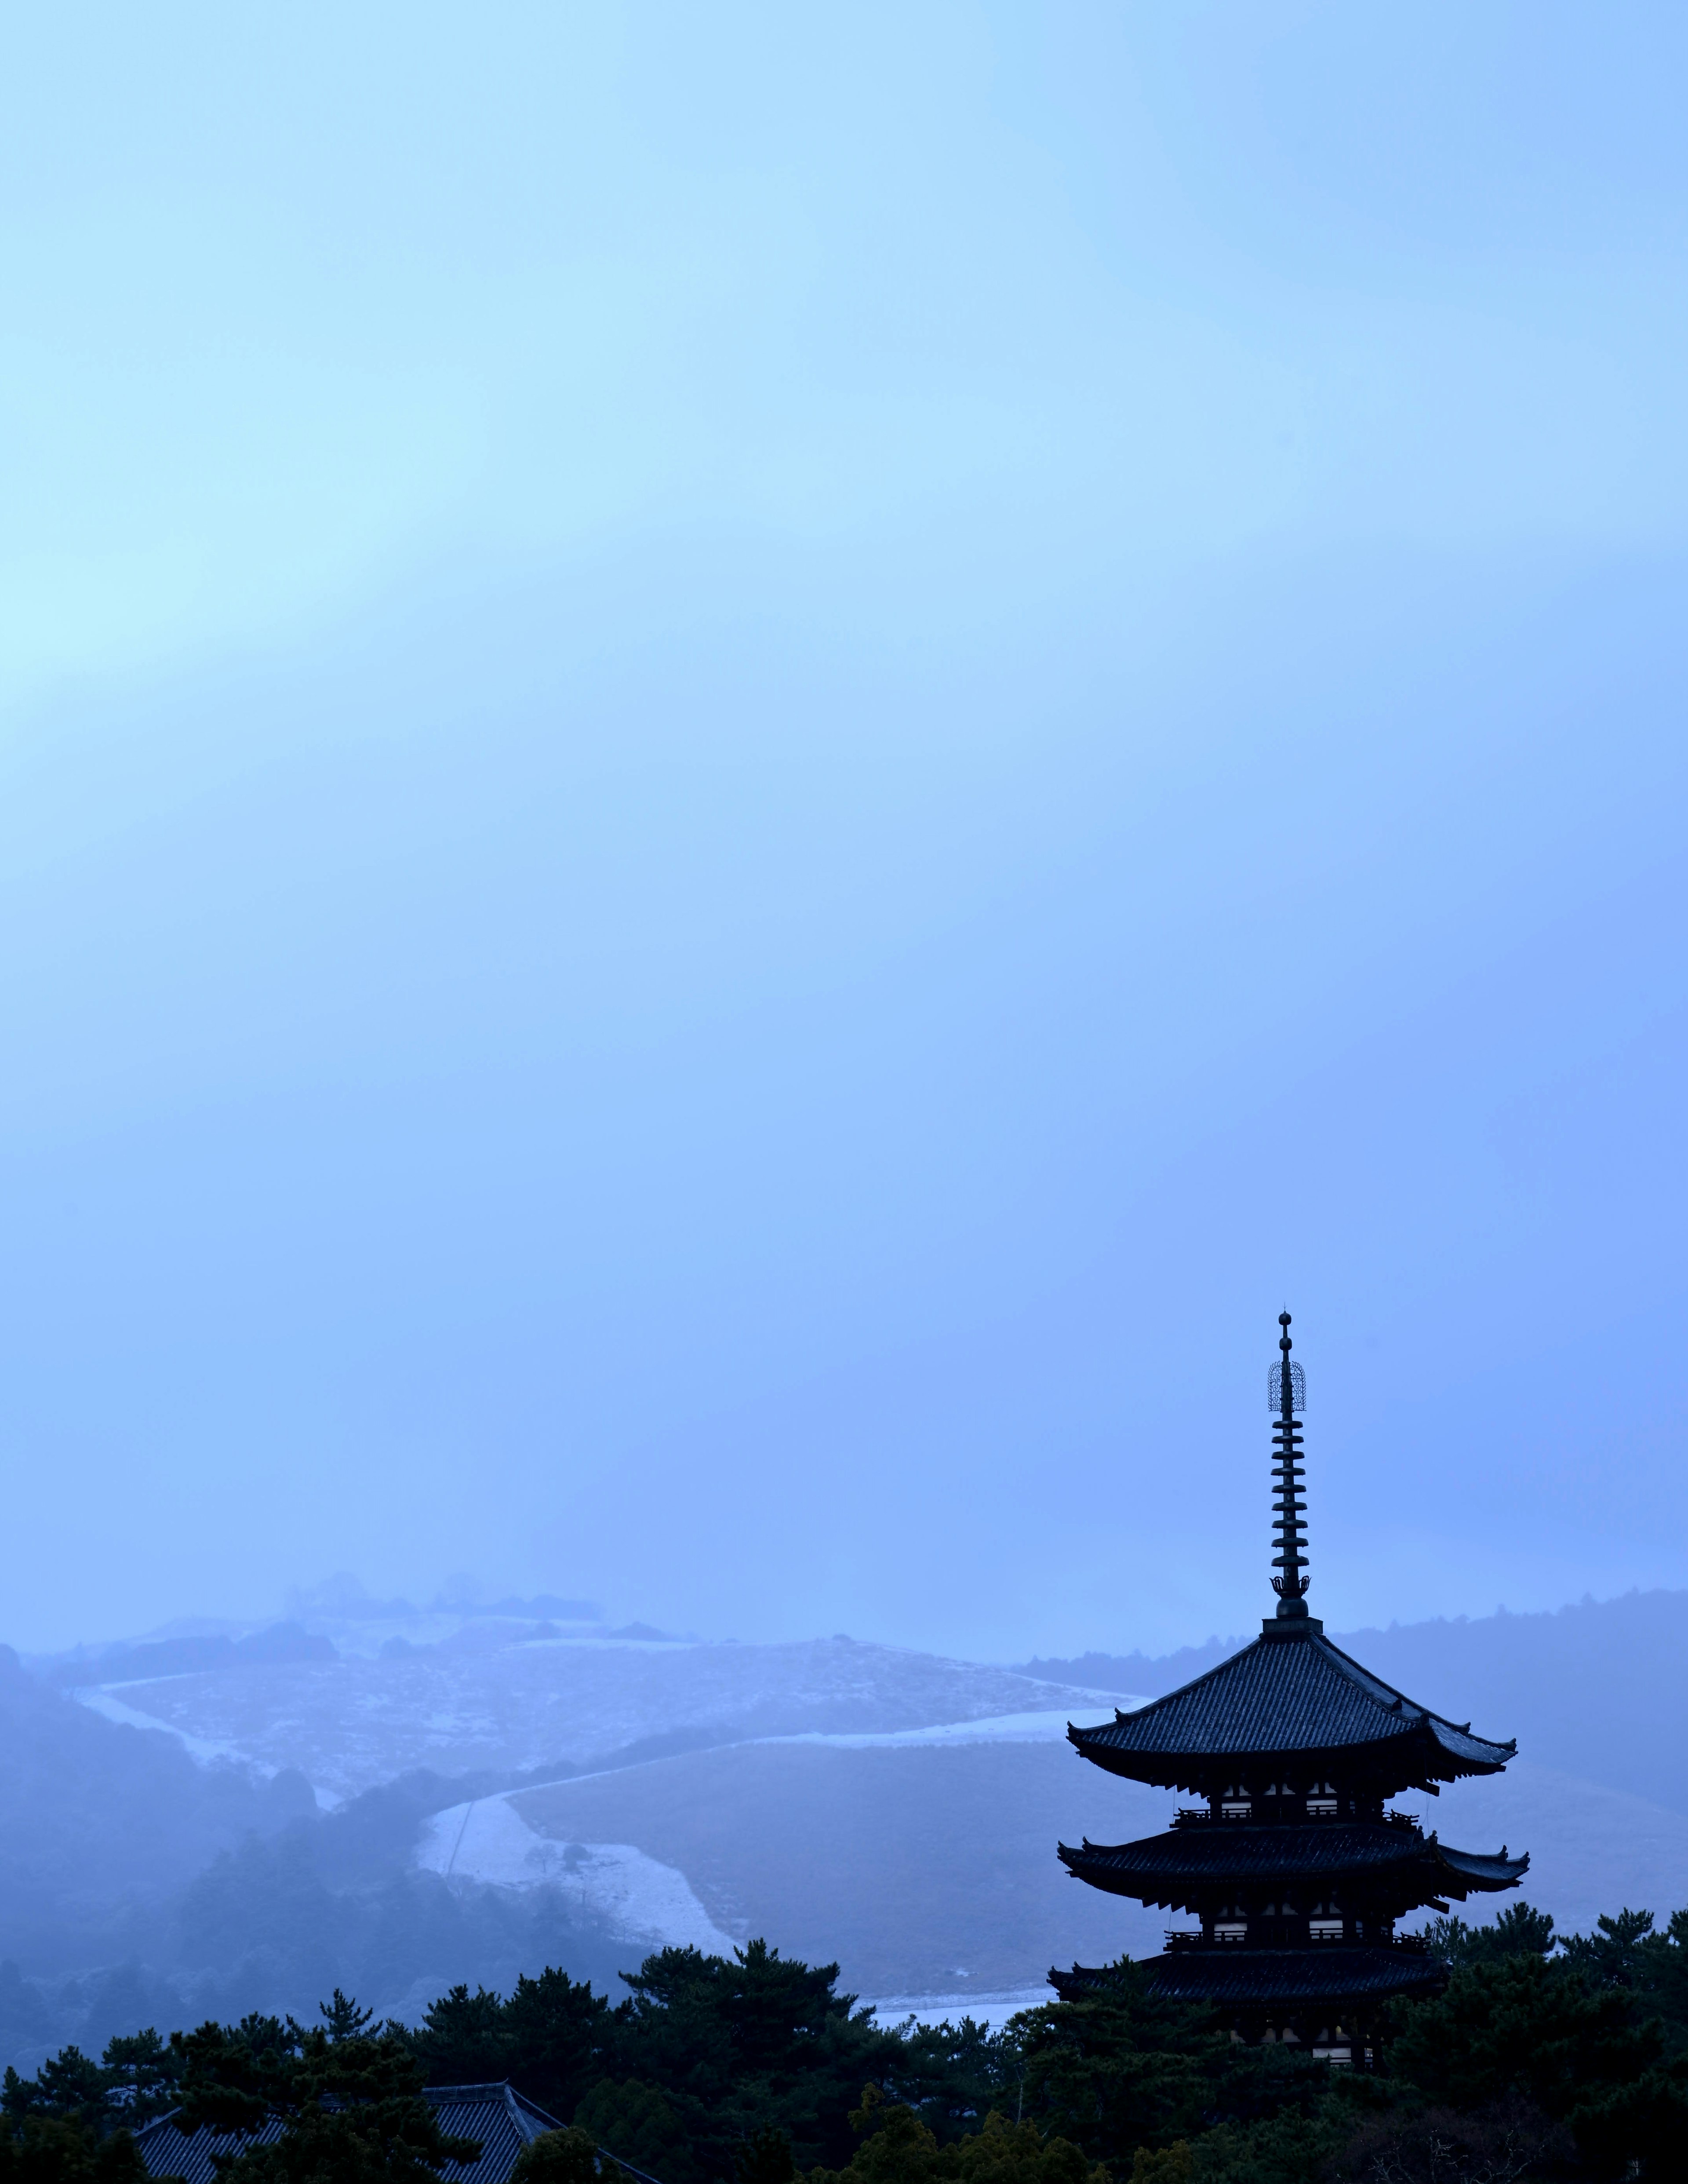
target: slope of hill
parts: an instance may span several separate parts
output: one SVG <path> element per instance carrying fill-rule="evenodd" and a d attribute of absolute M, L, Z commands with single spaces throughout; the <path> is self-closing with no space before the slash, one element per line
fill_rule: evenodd
<path fill-rule="evenodd" d="M 1654 1591 L 1538 1613 L 1448 1619 L 1332 1635 L 1346 1651 L 1417 1700 L 1497 1737 L 1516 1736 L 1521 1755 L 1500 1778 L 1458 1785 L 1435 1800 L 1401 1798 L 1452 1841 L 1488 1848 L 1503 1841 L 1532 1853 L 1524 1894 L 1568 1929 L 1587 1928 L 1597 1915 L 1627 1904 L 1663 1914 L 1688 1903 L 1688 1591 Z M 1160 1658 L 1098 1654 L 1028 1663 L 1028 1672 L 1076 1677 L 1099 1688 L 1160 1692 L 1201 1674 L 1246 1641 L 1215 1641 Z"/>
<path fill-rule="evenodd" d="M 270 1835 L 314 1806 L 308 1786 L 297 1774 L 282 1773 L 263 1781 L 242 1769 L 199 1765 L 177 1741 L 105 1721 L 23 1670 L 9 1648 L 0 1648 L 0 1735 L 6 1761 L 0 1771 L 0 1958 L 16 1958 L 34 1970 L 58 1970 L 113 1951 L 114 1923 L 186 1884 L 214 1857 L 253 1832 Z"/>
<path fill-rule="evenodd" d="M 683 1875 L 695 1904 L 670 1938 L 705 1940 L 705 1925 L 731 1942 L 763 1932 L 806 1958 L 841 1961 L 847 1985 L 866 1994 L 989 1992 L 1041 1981 L 1051 1964 L 1158 1949 L 1167 1918 L 1074 1884 L 1053 1856 L 1058 1839 L 1115 1839 L 1164 1826 L 1173 1809 L 1169 1797 L 1110 1779 L 1080 1763 L 1058 1732 L 1040 1741 L 844 1746 L 817 1741 L 767 1743 L 678 1757 L 617 1773 L 525 1791 L 436 1815 L 420 1851 L 436 1869 L 464 1880 L 567 1882 L 571 1866 L 584 1885 L 608 1847 L 631 1847 L 653 1875 Z"/>
<path fill-rule="evenodd" d="M 564 1773 L 640 1754 L 653 1743 L 698 1747 L 797 1732 L 879 1731 L 1094 1702 L 1094 1693 L 1031 1681 L 1018 1673 L 837 1638 L 795 1645 L 759 1646 L 536 1635 L 535 1628 L 491 1618 L 465 1624 L 443 1643 L 389 1647 L 375 1656 L 242 1663 L 81 1689 L 82 1702 L 118 1721 L 170 1731 L 187 1749 L 269 1770 L 297 1769 L 332 1804 L 416 1769 L 509 1780 L 539 1771 Z"/>
<path fill-rule="evenodd" d="M 1688 1814 L 1688 1592 L 1660 1590 L 1598 1602 L 1587 1601 L 1550 1613 L 1455 1618 L 1332 1634 L 1337 1644 L 1413 1698 L 1499 1738 L 1513 1736 L 1530 1762 Z M 1157 1695 L 1202 1673 L 1247 1641 L 1217 1640 L 1159 1658 L 1090 1653 L 1074 1659 L 1032 1662 L 1022 1671 L 1105 1690 Z"/>
<path fill-rule="evenodd" d="M 1099 1894 L 1069 1880 L 1052 1855 L 1057 1840 L 1117 1841 L 1164 1827 L 1175 1800 L 1084 1766 L 1053 1726 L 1044 1742 L 794 1741 L 737 1747 L 465 1802 L 433 1815 L 420 1831 L 418 1863 L 456 1883 L 564 1890 L 581 1909 L 627 1934 L 710 1947 L 766 1930 L 806 1953 L 841 1959 L 847 1981 L 870 1993 L 964 1995 L 1034 1985 L 1052 1964 L 1158 1951 L 1165 1929 L 1189 1919 Z M 1688 1817 L 1630 1794 L 1520 1760 L 1502 1775 L 1396 1800 L 1454 1842 L 1477 1850 L 1528 1847 L 1532 1863 L 1524 1896 L 1569 1930 L 1587 1930 L 1600 1914 L 1629 1905 L 1664 1912 L 1688 1903 Z"/>
<path fill-rule="evenodd" d="M 1246 1637 L 1214 1637 L 1159 1657 L 1136 1652 L 1124 1656 L 1092 1652 L 1070 1658 L 1034 1659 L 1022 1665 L 1018 1672 L 1035 1678 L 1068 1681 L 1107 1692 L 1130 1693 L 1149 1697 L 1165 1695 L 1219 1663 L 1249 1642 Z"/>
<path fill-rule="evenodd" d="M 1517 1737 L 1521 1754 L 1532 1763 L 1688 1814 L 1688 1592 L 1656 1590 L 1601 1602 L 1586 1602 L 1549 1613 L 1494 1616 L 1358 1631 L 1337 1641 L 1379 1674 L 1456 1720 L 1497 1724 L 1490 1734 Z"/>
<path fill-rule="evenodd" d="M 1223 1649 L 1036 1663 L 1043 1678 L 838 1639 L 784 1646 L 714 1645 L 547 1625 L 513 1602 L 490 1613 L 404 1609 L 286 1632 L 187 1630 L 54 1672 L 114 1678 L 69 1694 L 0 1654 L 0 1718 L 10 1761 L 0 1792 L 0 2048 L 16 2056 L 146 2018 L 308 2006 L 336 1982 L 385 2007 L 414 2010 L 459 1978 L 501 1983 L 546 1959 L 602 1981 L 664 1939 L 719 1945 L 763 1930 L 786 1948 L 842 1962 L 848 1983 L 868 1994 L 983 1993 L 1036 1983 L 1052 1962 L 1153 1949 L 1169 1919 L 1068 1881 L 1052 1855 L 1057 1838 L 1117 1841 L 1162 1825 L 1172 1801 L 1097 1774 L 1063 1745 L 1063 1720 L 1188 1678 Z M 1458 1786 L 1424 1810 L 1451 1841 L 1532 1852 L 1527 1896 L 1573 1928 L 1625 1903 L 1664 1914 L 1688 1902 L 1688 1696 L 1676 1671 L 1688 1648 L 1688 1594 L 1652 1594 L 1560 1612 L 1353 1633 L 1350 1650 L 1419 1698 L 1521 1744 L 1504 1778 Z"/>
<path fill-rule="evenodd" d="M 1662 1917 L 1688 1904 L 1688 1816 L 1624 1791 L 1519 1759 L 1498 1777 L 1451 1786 L 1435 1801 L 1408 1796 L 1396 1801 L 1399 1808 L 1416 1811 L 1450 1843 L 1483 1851 L 1506 1846 L 1529 1852 L 1531 1864 L 1519 1895 L 1551 1913 L 1562 1931 L 1589 1930 L 1598 1915 L 1626 1907 L 1651 1909 Z M 1467 1913 L 1479 1919 L 1491 1917 L 1507 1899 L 1488 1899 Z"/>

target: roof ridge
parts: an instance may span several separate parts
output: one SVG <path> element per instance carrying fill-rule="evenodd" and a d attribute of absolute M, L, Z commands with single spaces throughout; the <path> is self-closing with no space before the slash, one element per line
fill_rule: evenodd
<path fill-rule="evenodd" d="M 1420 1769 L 1451 1780 L 1467 1772 L 1498 1772 L 1515 1753 L 1517 1744 L 1481 1738 L 1400 1692 L 1323 1635 L 1302 1629 L 1286 1644 L 1282 1635 L 1265 1633 L 1195 1678 L 1129 1712 L 1118 1708 L 1111 1723 L 1081 1728 L 1069 1723 L 1068 1737 L 1082 1755 L 1115 1773 L 1199 1788 L 1200 1780 L 1179 1768 L 1201 1759 L 1388 1746 L 1402 1755 L 1424 1749 L 1394 1788 L 1421 1780 Z M 1146 1774 L 1131 1754 L 1155 1763 Z"/>
<path fill-rule="evenodd" d="M 1458 1724 L 1396 1690 L 1346 1652 L 1330 1639 L 1319 1633 L 1308 1641 L 1335 1656 L 1335 1664 L 1363 1690 L 1369 1685 L 1376 1688 L 1366 1695 L 1374 1698 L 1376 1691 L 1386 1692 L 1396 1705 L 1385 1710 L 1409 1708 L 1417 1717 L 1453 1732 L 1501 1749 L 1516 1749 L 1516 1740 L 1496 1740 L 1475 1735 L 1469 1721 Z"/>
<path fill-rule="evenodd" d="M 1439 1719 L 1417 1702 L 1409 1698 L 1346 1652 L 1330 1639 L 1321 1633 L 1313 1635 L 1307 1642 L 1331 1658 L 1331 1665 L 1357 1685 L 1366 1696 L 1388 1712 L 1396 1713 L 1409 1707 L 1416 1715 Z"/>
<path fill-rule="evenodd" d="M 1414 1715 L 1431 1719 L 1457 1730 L 1461 1728 L 1402 1693 L 1349 1655 L 1321 1632 L 1308 1632 L 1301 1642 L 1329 1657 L 1331 1665 L 1385 1712 L 1410 1708 Z M 1268 1638 L 1263 1634 L 1183 1684 L 1128 1711 L 1116 1708 L 1116 1719 L 1142 1718 L 1220 1675 L 1253 1652 L 1283 1641 L 1280 1637 Z M 1470 1734 L 1469 1724 L 1465 1724 L 1461 1733 Z"/>

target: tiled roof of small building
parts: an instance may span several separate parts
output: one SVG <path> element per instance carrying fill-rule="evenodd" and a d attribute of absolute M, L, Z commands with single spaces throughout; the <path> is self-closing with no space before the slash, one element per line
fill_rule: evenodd
<path fill-rule="evenodd" d="M 1164 1786 L 1199 1787 L 1197 1779 L 1227 1761 L 1286 1758 L 1374 1758 L 1398 1789 L 1408 1784 L 1499 1771 L 1514 1754 L 1516 1743 L 1485 1741 L 1411 1701 L 1355 1663 L 1316 1628 L 1272 1631 L 1181 1688 L 1097 1729 L 1069 1728 L 1069 1737 L 1084 1757 L 1113 1773 Z"/>
<path fill-rule="evenodd" d="M 448 2135 L 474 2139 L 481 2146 L 479 2157 L 470 2164 L 445 2163 L 441 2173 L 448 2184 L 508 2184 L 521 2148 L 542 2134 L 563 2126 L 506 2082 L 426 2088 L 425 2097 L 440 2113 L 440 2128 Z M 183 2177 L 188 2184 L 217 2184 L 216 2155 L 238 2154 L 252 2144 L 272 2144 L 282 2137 L 282 2122 L 274 2119 L 253 2134 L 219 2134 L 204 2126 L 190 2135 L 180 2132 L 168 2114 L 136 2131 L 136 2144 L 150 2177 Z"/>
<path fill-rule="evenodd" d="M 1529 1858 L 1466 1852 L 1450 1848 L 1411 1828 L 1384 1821 L 1285 1824 L 1216 1823 L 1181 1827 L 1121 1846 L 1060 1846 L 1058 1853 L 1072 1875 L 1098 1888 L 1156 1904 L 1185 1903 L 1193 1892 L 1261 1880 L 1305 1880 L 1351 1878 L 1400 1881 L 1418 1902 L 1515 1886 L 1528 1868 Z"/>

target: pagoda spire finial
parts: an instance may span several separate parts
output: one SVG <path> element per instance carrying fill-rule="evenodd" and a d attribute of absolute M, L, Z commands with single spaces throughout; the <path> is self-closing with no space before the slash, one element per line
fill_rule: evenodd
<path fill-rule="evenodd" d="M 1274 1412 L 1274 1446 L 1276 1470 L 1274 1529 L 1279 1550 L 1273 1561 L 1273 1587 L 1279 1596 L 1276 1619 L 1283 1624 L 1310 1621 L 1305 1598 L 1308 1589 L 1301 1433 L 1298 1415 L 1305 1410 L 1305 1380 L 1302 1366 L 1291 1358 L 1290 1313 L 1280 1312 L 1280 1359 L 1272 1365 L 1269 1377 L 1269 1406 Z"/>

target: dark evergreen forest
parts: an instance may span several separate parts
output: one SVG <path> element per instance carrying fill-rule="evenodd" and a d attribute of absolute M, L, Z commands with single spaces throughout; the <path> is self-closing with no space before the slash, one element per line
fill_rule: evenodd
<path fill-rule="evenodd" d="M 759 1940 L 725 1958 L 672 1947 L 647 1958 L 619 2002 L 555 1969 L 518 1979 L 508 1993 L 455 1986 L 414 2026 L 379 2025 L 337 1990 L 313 2027 L 262 2014 L 164 2037 L 151 2027 L 112 2038 L 97 2060 L 67 2047 L 29 2078 L 8 2070 L 0 2101 L 0 2176 L 135 2184 L 142 2174 L 132 2129 L 169 2112 L 227 2129 L 271 2112 L 287 2120 L 282 2142 L 233 2161 L 229 2184 L 306 2184 L 313 2178 L 429 2184 L 461 2143 L 441 2139 L 424 2086 L 508 2080 L 564 2126 L 525 2154 L 522 2184 L 576 2184 L 618 2175 L 616 2159 L 673 2184 L 1514 2184 L 1514 2181 L 1680 2177 L 1688 2168 L 1688 1911 L 1659 1930 L 1648 1914 L 1624 1911 L 1585 1936 L 1558 1936 L 1548 1916 L 1519 1905 L 1487 1926 L 1445 1918 L 1431 1931 L 1452 1971 L 1441 1997 L 1395 2009 L 1382 2070 L 1338 2070 L 1291 2047 L 1243 2048 L 1204 2014 L 1157 2001 L 1141 1968 L 1123 1959 L 1091 1999 L 1032 2008 L 994 2033 L 976 2023 L 886 2025 L 838 1988 L 839 1967 L 791 1961 Z"/>

